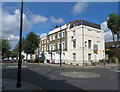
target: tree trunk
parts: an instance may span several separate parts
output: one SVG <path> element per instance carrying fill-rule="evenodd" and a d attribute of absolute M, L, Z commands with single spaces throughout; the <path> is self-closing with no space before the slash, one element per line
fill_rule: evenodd
<path fill-rule="evenodd" d="M 111 31 L 112 33 L 114 45 L 116 46 L 115 38 L 115 34 L 114 31 Z"/>
<path fill-rule="evenodd" d="M 117 39 L 116 46 L 118 46 L 119 34 L 117 34 Z"/>
<path fill-rule="evenodd" d="M 114 43 L 115 41 L 114 32 L 112 32 L 113 40 Z"/>
<path fill-rule="evenodd" d="M 30 62 L 32 62 L 32 54 L 30 54 Z"/>

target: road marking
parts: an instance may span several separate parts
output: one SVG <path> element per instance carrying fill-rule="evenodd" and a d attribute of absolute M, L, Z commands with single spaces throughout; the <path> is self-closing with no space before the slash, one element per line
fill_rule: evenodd
<path fill-rule="evenodd" d="M 41 70 L 37 68 L 33 68 L 35 69 L 29 69 L 32 70 Z"/>
<path fill-rule="evenodd" d="M 108 71 L 116 72 L 120 72 L 119 70 L 110 70 Z"/>
<path fill-rule="evenodd" d="M 116 72 L 120 72 L 119 70 L 115 70 Z"/>
<path fill-rule="evenodd" d="M 5 66 L 5 68 L 17 68 L 19 66 Z M 20 66 L 24 68 L 28 66 Z"/>

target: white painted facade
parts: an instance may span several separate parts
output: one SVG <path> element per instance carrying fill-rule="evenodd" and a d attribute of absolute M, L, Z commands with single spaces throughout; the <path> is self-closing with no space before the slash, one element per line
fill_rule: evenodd
<path fill-rule="evenodd" d="M 87 64 L 86 63 L 88 64 L 92 62 L 89 62 L 92 60 L 94 62 L 99 62 L 99 60 L 104 59 L 104 55 L 105 53 L 103 52 L 105 48 L 104 43 L 104 31 L 99 29 L 94 28 L 82 25 L 75 27 L 71 29 L 69 29 L 67 30 L 68 38 L 67 36 L 68 40 L 67 38 L 68 42 L 67 40 L 68 44 L 67 42 L 68 46 L 68 52 L 67 50 L 69 58 L 68 61 L 69 64 L 77 64 L 82 65 L 83 63 Z M 94 54 L 94 44 L 98 45 L 98 54 Z M 76 48 L 73 48 L 73 40 L 76 40 Z M 91 48 L 88 47 L 88 40 L 91 40 Z M 76 60 L 73 60 L 73 53 L 76 53 Z M 72 34 L 74 34 L 73 31 L 75 31 L 75 35 Z M 88 59 L 91 58 L 90 60 Z M 73 39 L 72 37 L 73 35 Z"/>
<path fill-rule="evenodd" d="M 61 55 L 62 63 L 77 65 L 89 64 L 92 62 L 90 61 L 95 62 L 99 62 L 99 60 L 101 60 L 105 58 L 105 53 L 103 52 L 105 48 L 104 43 L 104 31 L 98 28 L 93 27 L 84 25 L 81 24 L 81 25 L 71 28 L 70 29 L 70 24 L 65 24 L 65 25 L 61 27 L 61 30 L 62 28 L 65 29 L 66 27 L 67 33 L 67 50 L 65 51 L 63 51 L 63 44 L 61 48 L 62 48 Z M 55 61 L 55 63 L 59 63 L 60 61 L 60 55 L 59 51 L 54 51 L 50 52 L 46 50 L 43 53 L 43 49 L 42 50 L 39 54 L 44 53 L 45 59 L 46 60 Z M 60 31 L 60 26 L 59 28 L 57 28 L 49 32 L 50 35 L 55 33 L 56 32 Z M 98 47 L 98 54 L 95 54 L 94 51 L 94 45 L 97 45 Z M 52 44 L 51 43 L 49 48 L 51 51 L 51 45 L 53 46 L 53 50 L 54 48 L 54 44 Z M 43 40 L 47 39 L 47 37 L 46 37 L 42 38 L 40 39 Z M 73 44 L 73 40 L 76 44 L 74 48 Z M 65 43 L 64 42 L 63 40 L 61 44 Z M 42 48 L 46 48 L 45 46 L 43 47 L 39 47 Z M 59 46 L 59 41 L 58 44 Z M 52 56 L 51 54 L 52 52 Z"/>
<path fill-rule="evenodd" d="M 22 59 L 26 60 L 27 57 L 27 60 L 30 60 L 30 54 L 27 55 L 26 52 L 25 54 L 23 50 L 21 53 L 22 56 L 23 54 L 24 58 Z"/>

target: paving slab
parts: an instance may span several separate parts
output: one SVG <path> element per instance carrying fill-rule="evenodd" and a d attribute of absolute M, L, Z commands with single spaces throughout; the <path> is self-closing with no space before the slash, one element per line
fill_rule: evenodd
<path fill-rule="evenodd" d="M 12 79 L 3 79 L 2 82 L 2 88 L 3 92 L 5 90 L 43 90 L 37 86 L 24 81 L 22 81 L 22 87 L 18 88 L 16 88 L 16 85 L 17 81 Z"/>

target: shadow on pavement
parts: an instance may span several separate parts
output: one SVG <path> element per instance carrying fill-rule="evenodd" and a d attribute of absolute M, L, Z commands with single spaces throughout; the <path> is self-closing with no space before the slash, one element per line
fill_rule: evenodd
<path fill-rule="evenodd" d="M 45 92 L 52 91 L 50 92 L 59 91 L 66 91 L 64 92 L 70 91 L 68 92 L 73 91 L 71 92 L 75 91 L 84 92 L 88 92 L 81 89 L 67 83 L 66 82 L 65 80 L 52 80 L 42 75 L 32 71 L 26 68 L 23 68 L 22 71 L 22 81 L 25 81 L 35 85 L 39 87 L 45 91 L 41 91 L 43 92 Z M 16 80 L 17 78 L 17 68 L 13 68 L 15 69 L 3 69 L 2 76 L 3 78 L 14 79 Z M 32 92 L 37 92 L 35 91 L 41 92 L 37 90 L 35 90 L 33 91 L 32 89 Z M 2 90 L 4 91 L 2 92 L 8 92 L 8 91 Z M 10 92 L 17 92 L 15 91 L 13 90 L 14 91 L 9 91 Z M 5 80 L 1 81 L 4 82 L 4 81 Z M 31 90 L 28 91 L 31 92 Z M 21 91 L 17 91 L 18 92 L 19 92 Z M 27 92 L 26 90 L 25 92 Z"/>

